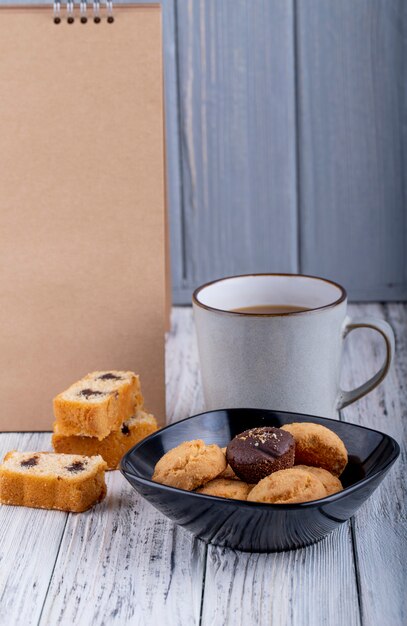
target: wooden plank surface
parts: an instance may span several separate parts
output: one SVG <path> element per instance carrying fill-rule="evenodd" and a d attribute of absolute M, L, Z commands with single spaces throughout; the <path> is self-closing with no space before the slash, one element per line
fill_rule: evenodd
<path fill-rule="evenodd" d="M 310 0 L 303 2 L 272 0 L 176 0 L 176 34 L 181 176 L 180 206 L 172 204 L 173 238 L 174 302 L 190 304 L 191 290 L 201 283 L 219 276 L 257 271 L 297 271 L 329 277 L 345 284 L 352 300 L 407 300 L 407 229 L 405 184 L 406 136 L 405 56 L 406 52 L 406 3 L 402 0 Z"/>
<path fill-rule="evenodd" d="M 155 624 L 163 621 L 169 624 L 199 624 L 205 545 L 191 538 L 190 534 L 175 526 L 133 491 L 131 487 L 118 471 L 108 474 L 108 494 L 103 504 L 82 515 L 69 515 L 61 547 L 52 577 L 48 595 L 44 607 L 41 624 L 61 624 L 69 626 L 73 624 Z"/>
<path fill-rule="evenodd" d="M 352 300 L 395 300 L 407 298 L 407 235 L 406 200 L 404 188 L 406 138 L 405 131 L 405 2 L 400 0 L 344 0 L 333 2 L 323 0 L 297 2 L 296 32 L 297 36 L 297 83 L 299 170 L 300 264 L 301 272 L 326 276 L 345 284 Z"/>
<path fill-rule="evenodd" d="M 351 314 L 358 317 L 372 315 L 386 319 L 392 325 L 396 335 L 396 350 L 395 363 L 384 383 L 370 394 L 342 411 L 345 420 L 385 432 L 394 437 L 402 447 L 402 454 L 380 487 L 359 511 L 352 522 L 357 554 L 358 581 L 361 593 L 361 607 L 363 623 L 367 625 L 385 624 L 389 626 L 401 626 L 407 623 L 405 565 L 407 550 L 407 460 L 406 456 L 407 428 L 406 420 L 407 410 L 407 307 L 399 304 L 361 306 L 351 306 Z M 348 389 L 363 382 L 380 368 L 384 355 L 383 339 L 372 331 L 354 331 L 347 338 L 344 368 L 344 384 Z"/>
<path fill-rule="evenodd" d="M 212 546 L 208 546 L 202 613 L 202 624 L 228 624 L 232 625 L 252 623 L 279 625 L 324 623 L 328 617 L 335 615 L 337 625 L 360 624 L 356 574 L 350 525 L 346 524 L 321 543 L 298 551 L 273 555 L 249 555 Z M 173 319 L 173 332 L 169 344 L 167 370 L 170 376 L 178 370 L 178 385 L 173 384 L 170 378 L 167 393 L 170 413 L 184 418 L 183 410 L 177 410 L 176 403 L 180 399 L 178 390 L 173 398 L 171 389 L 185 389 L 185 393 L 191 393 L 186 406 L 191 403 L 195 412 L 201 409 L 202 401 L 195 333 L 190 308 L 176 309 Z"/>
<path fill-rule="evenodd" d="M 176 421 L 197 413 L 201 412 L 204 408 L 200 374 L 198 362 L 198 351 L 196 335 L 191 307 L 173 309 L 172 320 L 172 329 L 167 339 L 166 350 L 166 384 L 167 414 L 170 422 Z"/>
<path fill-rule="evenodd" d="M 292 0 L 228 0 L 221 2 L 214 0 L 179 0 L 177 4 L 177 33 L 183 201 L 184 274 L 182 302 L 190 302 L 190 291 L 201 282 L 223 275 L 254 271 L 297 271 L 297 242 L 296 209 L 293 11 Z"/>
<path fill-rule="evenodd" d="M 144 625 L 164 622 L 171 625 L 199 623 L 206 546 L 181 528 L 175 526 L 138 495 L 118 472 L 111 472 L 107 474 L 108 494 L 103 504 L 82 515 L 69 515 L 58 559 L 56 563 L 43 613 L 41 624 L 120 624 L 127 623 Z M 198 375 L 196 343 L 193 338 L 191 309 L 179 309 L 173 316 L 172 330 L 167 342 L 167 412 L 171 421 L 182 418 L 199 409 L 202 401 Z"/>
<path fill-rule="evenodd" d="M 154 624 L 163 621 L 170 626 L 207 624 L 244 625 L 251 623 L 275 626 L 321 624 L 377 626 L 401 626 L 405 624 L 403 579 L 406 542 L 405 466 L 400 460 L 391 471 L 383 485 L 361 509 L 351 523 L 342 526 L 320 543 L 301 550 L 277 554 L 247 554 L 203 544 L 172 524 L 136 494 L 118 472 L 108 473 L 109 493 L 103 504 L 84 514 L 78 515 L 0 506 L 0 622 L 11 625 L 28 624 Z M 352 306 L 351 314 L 386 316 L 396 330 L 398 352 L 395 365 L 384 385 L 343 413 L 346 419 L 389 432 L 401 443 L 404 435 L 402 418 L 406 411 L 407 306 L 391 304 L 386 307 L 375 305 Z M 175 421 L 203 407 L 191 309 L 174 309 L 172 330 L 167 343 L 167 388 L 168 410 Z M 365 331 L 356 331 L 347 339 L 343 378 L 347 386 L 354 386 L 371 374 L 380 360 L 381 347 Z M 0 453 L 10 449 L 49 448 L 50 434 L 0 434 Z"/>
<path fill-rule="evenodd" d="M 166 138 L 167 208 L 168 225 L 169 229 L 170 263 L 169 274 L 172 278 L 172 290 L 179 300 L 182 286 L 184 249 L 183 248 L 181 167 L 180 154 L 178 67 L 177 58 L 178 53 L 177 44 L 176 0 L 162 0 L 161 4 L 162 8 L 164 71 L 165 121 Z M 171 297 L 171 285 L 169 291 Z"/>
<path fill-rule="evenodd" d="M 345 524 L 322 541 L 305 549 L 274 554 L 245 554 L 209 545 L 206 572 L 202 621 L 202 625 L 217 624 L 232 626 L 245 626 L 252 623 L 261 626 L 287 626 L 333 624 L 337 626 L 358 626 L 360 622 L 356 580 L 349 524 Z"/>
<path fill-rule="evenodd" d="M 37 624 L 39 619 L 63 535 L 67 518 L 67 513 L 56 511 L 44 511 L 36 509 L 27 509 L 20 507 L 8 507 L 0 505 L 0 624 L 10 626 L 17 624 Z M 45 433 L 0 433 L 0 460 L 8 450 L 16 449 L 31 451 L 50 449 L 50 435 Z"/>

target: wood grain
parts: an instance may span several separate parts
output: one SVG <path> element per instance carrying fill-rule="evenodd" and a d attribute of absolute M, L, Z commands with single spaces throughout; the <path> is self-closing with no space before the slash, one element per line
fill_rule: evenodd
<path fill-rule="evenodd" d="M 44 609 L 41 624 L 154 624 L 164 620 L 168 624 L 198 624 L 202 586 L 204 545 L 200 542 L 193 540 L 189 534 L 175 526 L 135 493 L 119 472 L 111 472 L 108 476 L 108 495 L 103 504 L 82 515 L 69 515 L 58 559 L 56 563 Z"/>
<path fill-rule="evenodd" d="M 205 281 L 221 275 L 254 271 L 297 271 L 296 187 L 295 162 L 293 9 L 291 0 L 227 0 L 223 2 L 199 0 L 182 0 L 177 3 L 177 31 L 183 206 L 184 277 L 182 296 L 188 303 L 192 288 Z"/>
<path fill-rule="evenodd" d="M 352 300 L 398 300 L 407 298 L 407 229 L 404 172 L 406 156 L 405 55 L 405 2 L 401 0 L 282 1 L 278 0 L 176 0 L 176 28 L 180 174 L 181 196 L 172 203 L 174 302 L 189 304 L 192 289 L 204 281 L 224 275 L 265 271 L 298 271 L 330 277 L 345 284 Z"/>
<path fill-rule="evenodd" d="M 237 626 L 256 624 L 260 626 L 288 626 L 330 624 L 337 626 L 359 625 L 360 620 L 349 524 L 345 524 L 321 542 L 304 549 L 274 554 L 247 554 L 210 546 L 208 551 L 202 619 L 203 626 L 210 624 Z"/>
<path fill-rule="evenodd" d="M 196 335 L 191 308 L 173 308 L 171 331 L 167 337 L 166 360 L 166 384 L 167 414 L 171 423 L 202 411 L 204 406 L 198 362 L 198 352 Z"/>
<path fill-rule="evenodd" d="M 181 624 L 199 624 L 206 546 L 182 529 L 175 526 L 138 495 L 117 471 L 107 474 L 108 494 L 103 504 L 80 516 L 69 515 L 59 557 L 56 563 L 43 613 L 43 624 L 100 624 L 109 623 L 154 624 L 163 621 L 171 626 Z M 167 404 L 170 421 L 176 421 L 198 410 L 202 403 L 197 363 L 197 353 L 190 309 L 174 310 L 172 317 L 172 329 L 167 341 Z"/>
<path fill-rule="evenodd" d="M 67 624 L 155 624 L 164 620 L 169 626 L 208 624 L 276 626 L 307 626 L 313 624 L 402 626 L 406 621 L 404 598 L 404 555 L 406 551 L 406 457 L 404 444 L 402 457 L 392 469 L 382 486 L 360 510 L 351 524 L 345 524 L 321 542 L 301 550 L 275 554 L 247 554 L 203 544 L 170 522 L 137 495 L 117 471 L 108 474 L 108 496 L 104 502 L 85 514 L 75 515 L 15 507 L 0 507 L 0 622 L 6 624 Z M 403 417 L 406 413 L 407 347 L 407 306 L 353 305 L 350 314 L 385 316 L 395 329 L 397 340 L 396 363 L 382 386 L 343 412 L 343 418 L 390 433 L 401 443 L 406 440 Z M 203 408 L 191 308 L 173 309 L 173 324 L 167 345 L 167 399 L 172 421 Z M 371 331 L 357 331 L 347 338 L 343 372 L 345 387 L 352 387 L 364 381 L 378 366 L 384 350 Z M 50 434 L 0 434 L 0 453 L 13 449 L 49 449 Z"/>
<path fill-rule="evenodd" d="M 385 624 L 391 626 L 402 626 L 407 620 L 405 597 L 405 556 L 407 552 L 407 488 L 406 484 L 407 464 L 406 452 L 407 376 L 407 308 L 401 304 L 353 306 L 351 312 L 354 316 L 373 315 L 387 319 L 392 325 L 396 335 L 396 351 L 395 362 L 384 383 L 366 397 L 342 411 L 345 420 L 382 431 L 394 437 L 402 447 L 401 456 L 378 489 L 359 511 L 353 521 L 358 574 L 361 596 L 361 609 L 364 624 Z M 371 331 L 353 332 L 346 342 L 344 369 L 344 383 L 348 389 L 364 381 L 379 368 L 384 358 L 383 339 Z"/>
<path fill-rule="evenodd" d="M 326 276 L 344 284 L 353 300 L 394 300 L 407 298 L 407 225 L 405 208 L 404 175 L 406 142 L 403 130 L 405 122 L 405 28 L 403 0 L 343 0 L 336 2 L 311 0 L 297 3 L 297 90 L 300 206 L 300 267 L 302 272 Z"/>
<path fill-rule="evenodd" d="M 47 511 L 0 505 L 0 623 L 6 625 L 26 624 L 25 625 L 37 624 L 48 589 L 49 582 L 58 553 L 68 514 L 58 511 Z M 9 433 L 0 435 L 0 460 L 7 451 L 15 449 L 33 451 L 50 449 L 50 435 L 45 433 Z"/>
<path fill-rule="evenodd" d="M 339 626 L 350 624 L 360 624 L 360 616 L 357 573 L 355 567 L 351 525 L 347 523 L 322 541 L 305 549 L 278 554 L 263 555 L 259 554 L 248 555 L 212 546 L 208 548 L 202 618 L 202 625 L 219 623 L 234 626 L 252 623 L 276 626 L 334 623 Z"/>
<path fill-rule="evenodd" d="M 163 0 L 161 4 L 162 8 L 163 30 L 164 80 L 165 109 L 167 196 L 167 211 L 170 240 L 170 249 L 171 272 L 175 302 L 179 297 L 179 292 L 183 279 L 183 266 L 184 250 L 182 226 L 181 162 L 180 153 L 178 66 L 177 59 L 178 51 L 177 47 L 176 0 Z"/>

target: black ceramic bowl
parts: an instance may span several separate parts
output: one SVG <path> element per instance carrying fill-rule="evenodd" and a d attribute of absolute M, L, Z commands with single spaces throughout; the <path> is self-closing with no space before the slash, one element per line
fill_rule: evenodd
<path fill-rule="evenodd" d="M 346 422 L 292 413 L 255 409 L 231 409 L 206 412 L 173 424 L 153 434 L 130 450 L 122 459 L 121 471 L 135 489 L 162 513 L 206 542 L 241 550 L 253 552 L 278 551 L 299 548 L 319 540 L 350 518 L 361 505 L 375 490 L 399 455 L 399 447 L 396 441 L 383 433 Z M 314 422 L 325 426 L 336 432 L 344 442 L 349 454 L 349 462 L 341 478 L 344 487 L 344 491 L 319 500 L 305 503 L 284 505 L 256 503 L 227 499 L 190 492 L 156 483 L 151 480 L 155 464 L 165 452 L 187 440 L 202 439 L 207 443 L 215 443 L 222 447 L 227 445 L 236 434 L 255 426 L 280 426 L 292 422 Z"/>

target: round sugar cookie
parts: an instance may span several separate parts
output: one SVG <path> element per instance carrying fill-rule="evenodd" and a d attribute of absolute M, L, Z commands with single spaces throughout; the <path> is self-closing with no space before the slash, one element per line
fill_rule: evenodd
<path fill-rule="evenodd" d="M 280 504 L 300 503 L 324 498 L 327 494 L 324 486 L 320 480 L 314 475 L 307 471 L 294 467 L 292 468 L 280 470 L 271 474 L 263 479 L 252 489 L 248 495 L 247 500 L 253 502 Z"/>
<path fill-rule="evenodd" d="M 336 476 L 340 476 L 346 466 L 348 459 L 347 451 L 343 442 L 333 431 L 319 424 L 302 422 L 304 423 L 293 423 L 282 426 L 282 430 L 289 432 L 294 438 L 295 442 L 295 465 L 303 465 L 321 467 L 327 470 Z"/>
<path fill-rule="evenodd" d="M 196 491 L 198 493 L 226 498 L 241 500 L 247 500 L 247 497 L 253 486 L 236 479 L 231 479 L 217 478 L 210 481 Z"/>
<path fill-rule="evenodd" d="M 343 487 L 341 481 L 329 471 L 322 468 L 302 465 L 297 465 L 299 466 L 294 466 L 298 469 L 302 469 L 309 472 L 317 477 L 321 481 L 324 486 L 326 490 L 326 495 L 331 495 L 338 492 L 342 491 Z"/>
<path fill-rule="evenodd" d="M 216 477 L 225 470 L 227 465 L 225 456 L 220 448 L 216 444 L 207 445 L 201 440 L 194 440 L 182 443 L 164 454 L 158 462 L 155 467 L 152 480 L 159 483 L 186 490 L 191 491 L 197 488 Z"/>

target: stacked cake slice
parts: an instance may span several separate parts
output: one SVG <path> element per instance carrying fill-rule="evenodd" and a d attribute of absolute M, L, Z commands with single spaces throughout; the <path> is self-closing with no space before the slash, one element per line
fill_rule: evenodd
<path fill-rule="evenodd" d="M 0 504 L 16 505 L 76 512 L 82 512 L 104 499 L 106 492 L 105 469 L 116 469 L 123 455 L 139 441 L 158 429 L 155 418 L 143 410 L 144 402 L 140 387 L 139 377 L 132 372 L 116 371 L 99 371 L 89 374 L 53 399 L 55 420 L 52 441 L 55 453 L 9 451 L 0 465 Z"/>
<path fill-rule="evenodd" d="M 144 410 L 144 401 L 141 391 L 139 377 L 132 372 L 116 371 L 99 371 L 89 374 L 54 398 L 54 413 L 55 419 L 52 443 L 56 452 L 88 455 L 86 456 L 101 455 L 110 469 L 116 469 L 123 455 L 139 441 L 156 430 L 157 426 L 155 418 Z"/>

